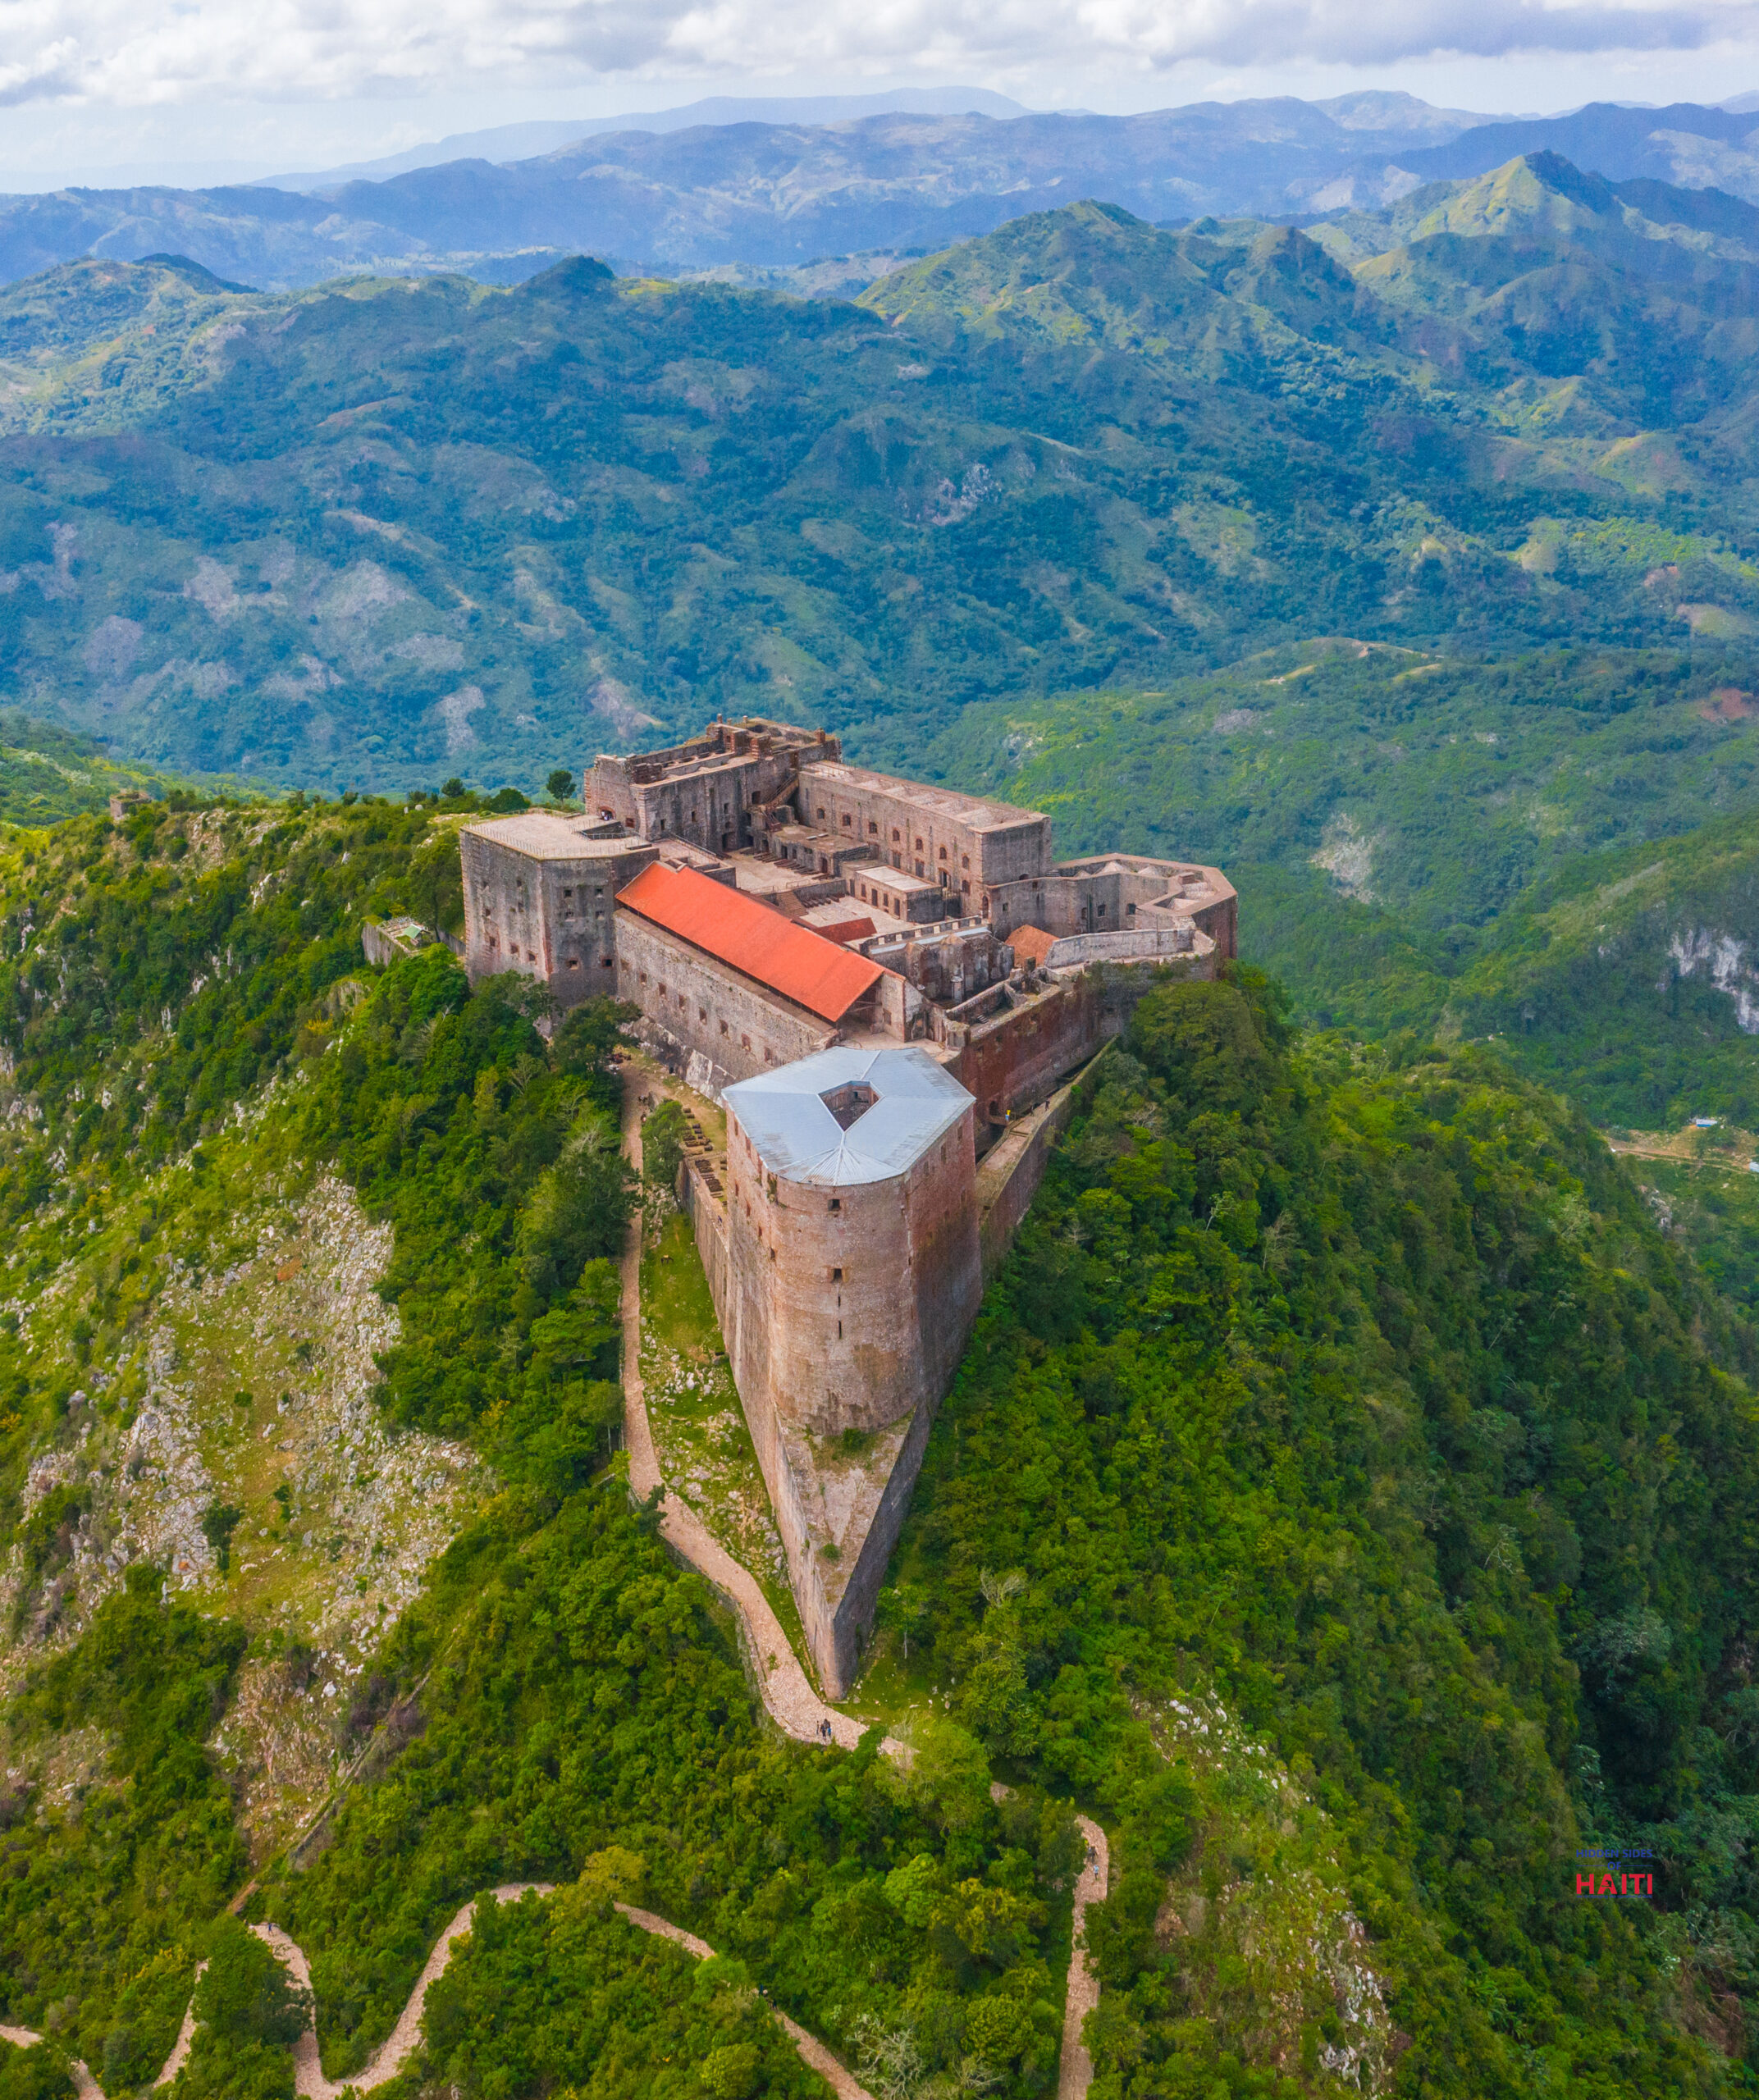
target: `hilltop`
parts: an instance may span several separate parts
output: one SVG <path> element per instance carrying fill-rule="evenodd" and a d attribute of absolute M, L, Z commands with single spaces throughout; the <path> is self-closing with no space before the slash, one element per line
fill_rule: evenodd
<path fill-rule="evenodd" d="M 615 1457 L 617 1274 L 633 1194 L 616 1162 L 618 1011 L 586 1008 L 544 1040 L 521 979 L 469 984 L 440 947 L 369 969 L 358 944 L 366 914 L 438 901 L 460 810 L 301 801 L 80 815 L 0 852 L 0 1026 L 9 1055 L 0 1192 L 10 1253 L 0 1481 L 10 1527 L 0 2017 L 46 2037 L 0 2070 L 61 2100 L 73 2053 L 117 2096 L 156 2075 L 208 1958 L 181 2095 L 288 2094 L 299 2028 L 226 1905 L 310 1950 L 322 2062 L 339 2079 L 372 2058 L 448 1920 L 498 1883 L 555 1890 L 480 1910 L 436 1994 L 406 2083 L 537 2098 L 615 2061 L 657 2094 L 821 2090 L 774 2038 L 755 1985 L 881 2091 L 887 2081 L 1032 2100 L 1054 2081 L 1081 1808 L 1109 1838 L 1113 1879 L 1086 1915 L 1101 1993 L 1088 2037 L 1102 2093 L 1528 2092 L 1727 2093 L 1746 2045 L 1752 1902 L 1735 1838 L 1753 1818 L 1751 1331 L 1665 1238 L 1594 1134 L 1481 1049 L 1385 1054 L 1295 1040 L 1254 975 L 1157 990 L 1087 1084 L 934 1431 L 855 1707 L 911 1731 L 914 1764 L 774 1736 L 712 1594 L 667 1556 Z M 1576 1898 L 1580 1853 L 1652 1860 L 1654 1904 Z M 638 1951 L 615 1897 L 720 1951 L 696 1971 Z M 332 1788 L 312 1842 L 286 1841 Z"/>

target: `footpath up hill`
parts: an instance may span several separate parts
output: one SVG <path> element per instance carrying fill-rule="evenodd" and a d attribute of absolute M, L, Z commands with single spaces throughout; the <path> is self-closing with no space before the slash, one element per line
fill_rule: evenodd
<path fill-rule="evenodd" d="M 14 1624 L 0 1901 L 0 2021 L 46 2037 L 0 2073 L 56 2086 L 71 2053 L 114 2095 L 154 2077 L 176 2038 L 200 1959 L 249 1982 L 229 1900 L 308 1950 L 325 2075 L 361 2068 L 393 2029 L 441 1929 L 485 1888 L 588 1881 L 579 1899 L 486 1912 L 436 1987 L 411 2084 L 534 2099 L 624 2064 L 633 2090 L 747 2093 L 812 2075 L 747 2017 L 755 1984 L 879 2092 L 1042 2093 L 1056 2080 L 1079 1806 L 1110 1838 L 1113 1893 L 1087 1915 L 1101 1996 L 1088 2034 L 1097 2091 L 1121 2095 L 1734 2092 L 1743 2077 L 1753 1964 L 1755 1450 L 1750 1331 L 1652 1226 L 1637 1189 L 1592 1134 L 1484 1051 L 1354 1056 L 1293 1037 L 1254 977 L 1153 994 L 1067 1132 L 936 1429 L 857 1705 L 912 1732 L 914 1761 L 784 1742 L 769 1728 L 727 1621 L 619 1477 L 616 1265 L 633 1199 L 616 1140 L 618 1011 L 589 1007 L 545 1040 L 516 980 L 470 987 L 438 947 L 377 973 L 359 959 L 362 911 L 418 903 L 452 845 L 445 812 L 364 803 L 77 818 L 7 847 L 0 1019 L 11 1057 L 0 1196 L 14 1258 L 1 1344 Z M 328 1175 L 380 1240 L 378 1376 L 336 1465 L 301 1449 L 339 1333 L 290 1324 L 289 1409 L 253 1390 L 249 1408 L 151 1352 L 175 1304 L 181 1364 L 224 1342 L 240 1263 L 235 1192 L 253 1166 L 292 1194 Z M 281 1497 L 254 1471 L 187 1566 L 107 1521 L 134 1433 L 171 1382 L 210 1471 L 249 1444 L 291 1459 Z M 306 1516 L 441 1444 L 456 1448 L 459 1498 L 399 1591 Z M 204 1997 L 179 2093 L 287 2093 L 303 2011 L 241 1988 Z M 354 1768 L 319 1844 L 286 1855 L 268 1762 L 241 1788 L 254 1684 L 302 1718 L 318 1771 Z M 720 1951 L 701 1969 L 662 1964 L 610 1920 L 596 1875 L 612 1847 L 633 1860 L 643 1905 Z M 326 1596 L 351 1611 L 345 1689 L 288 1618 Z M 1654 1897 L 1578 1896 L 1582 1854 L 1641 1853 Z"/>

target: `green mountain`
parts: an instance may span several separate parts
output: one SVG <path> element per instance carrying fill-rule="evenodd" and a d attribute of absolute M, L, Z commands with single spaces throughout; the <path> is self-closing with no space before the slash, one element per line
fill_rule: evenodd
<path fill-rule="evenodd" d="M 431 904 L 455 851 L 456 813 L 363 801 L 275 806 L 190 799 L 0 843 L 0 1032 L 8 1052 L 0 1168 L 10 1294 L 0 1328 L 0 1513 L 7 1527 L 0 2020 L 44 2038 L 0 2058 L 10 2089 L 62 2096 L 77 2055 L 113 2096 L 149 2085 L 208 1961 L 177 2096 L 290 2094 L 301 2009 L 227 1904 L 308 1948 L 324 2068 L 356 2073 L 390 2030 L 439 1932 L 481 1890 L 538 1882 L 557 1892 L 483 1906 L 434 1994 L 404 2092 L 820 2093 L 756 1991 L 825 2042 L 874 2093 L 1043 2094 L 1055 2086 L 1078 1806 L 1110 1839 L 1111 1893 L 1087 1918 L 1100 1981 L 1093 2090 L 1124 2096 L 1737 2093 L 1747 2078 L 1754 1929 L 1755 1335 L 1654 1224 L 1624 1171 L 1585 1125 L 1481 1048 L 1387 1057 L 1293 1037 L 1255 978 L 1158 992 L 1087 1086 L 936 1428 L 856 1707 L 915 1731 L 916 1764 L 779 1739 L 710 1593 L 667 1555 L 615 1463 L 619 1248 L 633 1196 L 616 1162 L 617 1011 L 589 1007 L 546 1042 L 515 980 L 470 987 L 443 949 L 367 969 L 364 917 Z M 615 1898 L 701 1937 L 719 1956 L 699 1967 L 637 1932 Z M 1597 1897 L 1609 1866 L 1653 1876 L 1654 1896 Z"/>
<path fill-rule="evenodd" d="M 1497 1042 L 1522 1070 L 1565 1093 L 1601 1125 L 1669 1130 L 1698 1112 L 1759 1126 L 1759 893 L 1753 879 L 1759 842 L 1759 701 L 1720 672 L 1658 652 L 1560 651 L 1471 667 L 1426 653 L 1329 637 L 1274 651 L 1154 692 L 1076 694 L 971 708 L 930 752 L 943 775 L 1052 812 L 1073 851 L 1191 851 L 1227 864 L 1241 889 L 1244 951 L 1286 982 L 1305 1019 L 1382 1036 L 1404 1029 Z"/>
<path fill-rule="evenodd" d="M 971 705 L 1080 688 L 1155 687 L 1317 632 L 1439 653 L 1460 669 L 1562 645 L 1653 650 L 1739 686 L 1759 611 L 1751 548 L 1748 327 L 1754 267 L 1743 233 L 1706 230 L 1702 199 L 1648 184 L 1640 204 L 1542 157 L 1395 208 L 1309 235 L 1244 221 L 1167 232 L 1096 203 L 1026 217 L 882 281 L 857 306 L 623 279 L 578 260 L 509 290 L 442 279 L 356 282 L 287 298 L 230 291 L 185 264 L 79 263 L 0 293 L 0 693 L 152 764 L 317 784 L 424 785 L 446 773 L 531 784 L 594 745 L 628 746 L 729 709 L 834 720 L 865 759 L 909 765 Z M 1543 332 L 1536 317 L 1576 284 L 1601 322 Z"/>
<path fill-rule="evenodd" d="M 34 826 L 52 824 L 75 813 L 104 810 L 115 795 L 162 797 L 168 789 L 165 778 L 113 762 L 93 739 L 35 721 L 11 710 L 0 710 L 0 823 Z"/>

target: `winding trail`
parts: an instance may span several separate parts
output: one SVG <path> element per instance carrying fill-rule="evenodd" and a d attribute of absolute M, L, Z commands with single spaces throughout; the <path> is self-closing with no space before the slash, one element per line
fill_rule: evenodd
<path fill-rule="evenodd" d="M 322 2071 L 315 2026 L 310 2020 L 294 2047 L 296 2100 L 346 2100 L 346 2096 L 372 2091 L 397 2076 L 419 2045 L 422 2020 L 428 1988 L 446 1970 L 456 1942 L 470 1930 L 479 1897 L 463 1905 L 441 1932 L 392 2032 L 362 2070 L 340 2081 L 330 2081 Z M 825 2078 L 841 2100 L 872 2100 L 872 2097 L 823 2043 L 773 2006 L 770 2012 L 808 2065 Z M 699 1961 L 714 1957 L 709 1943 L 656 1914 L 618 1901 L 614 1908 L 640 1929 L 674 1942 Z M 299 1946 L 276 1926 L 259 1923 L 249 1929 L 270 1948 L 301 1989 L 310 1990 L 309 1963 Z M 154 2083 L 154 2089 L 171 2085 L 188 2058 L 194 2030 L 193 1997 L 174 2048 Z M 514 1902 L 528 1892 L 545 1897 L 555 1892 L 555 1883 L 519 1883 L 499 1885 L 490 1892 L 497 1902 Z M 69 2066 L 81 2100 L 105 2100 L 102 2091 L 84 2062 L 75 2059 Z M 0 2025 L 0 2038 L 24 2048 L 36 2046 L 44 2037 L 29 2029 Z"/>
<path fill-rule="evenodd" d="M 828 1721 L 834 1743 L 852 1751 L 865 1732 L 859 1720 L 823 1702 L 814 1689 L 772 1607 L 751 1573 L 724 1550 L 681 1497 L 667 1493 L 661 1503 L 660 1534 L 678 1554 L 729 1598 L 738 1611 L 765 1707 L 784 1732 L 800 1741 L 823 1742 L 822 1725 Z M 322 2071 L 313 2019 L 294 2047 L 296 2100 L 340 2100 L 383 2086 L 400 2073 L 419 2046 L 426 1993 L 450 1964 L 455 1942 L 469 1931 L 479 1897 L 462 1906 L 441 1933 L 392 2031 L 361 2071 L 333 2083 Z M 1094 2071 L 1081 2034 L 1084 2016 L 1098 2005 L 1100 1988 L 1085 1948 L 1085 1913 L 1090 1903 L 1103 1900 L 1108 1886 L 1108 1850 L 1099 1825 L 1082 1815 L 1076 1819 L 1088 1847 L 1073 1898 L 1073 1946 L 1067 1980 L 1058 2100 L 1085 2100 Z M 621 1265 L 625 1426 L 631 1491 L 641 1500 L 665 1485 L 651 1438 L 640 1368 L 641 1223 L 637 1218 Z M 769 2010 L 806 2063 L 828 2082 L 840 2100 L 873 2100 L 851 2071 L 816 2038 L 773 2005 Z M 641 1929 L 672 1941 L 700 1961 L 714 1956 L 708 1943 L 656 1914 L 619 1902 L 615 1910 Z M 251 1927 L 304 1990 L 311 1988 L 308 1961 L 301 1947 L 277 1926 L 260 1923 Z M 171 2085 L 189 2057 L 196 2030 L 193 1996 L 171 2052 L 153 2087 Z M 637 1172 L 642 1166 L 640 1099 L 633 1084 L 625 1086 L 624 1137 Z M 514 1882 L 488 1891 L 499 1903 L 554 1893 L 555 1884 Z M 106 2100 L 103 2090 L 82 2060 L 68 2066 L 80 2100 Z M 45 2038 L 32 2029 L 0 2025 L 0 2040 L 29 2048 Z M 907 1764 L 909 1746 L 889 1736 L 880 1745 L 884 1754 Z"/>

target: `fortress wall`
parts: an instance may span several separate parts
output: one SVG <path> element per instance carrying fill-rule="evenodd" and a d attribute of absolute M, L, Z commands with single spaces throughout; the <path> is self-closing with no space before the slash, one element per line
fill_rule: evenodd
<path fill-rule="evenodd" d="M 473 981 L 509 970 L 546 982 L 564 1008 L 616 989 L 614 897 L 655 856 L 655 848 L 632 842 L 624 849 L 607 851 L 602 843 L 576 857 L 550 857 L 526 853 L 466 829 L 459 834 L 466 917 L 464 960 Z"/>
<path fill-rule="evenodd" d="M 936 883 L 962 900 L 962 909 L 975 911 L 985 888 L 1048 869 L 1050 865 L 1050 819 L 1034 814 L 1025 814 L 1017 823 L 998 825 L 985 817 L 988 804 L 931 790 L 925 793 L 912 784 L 846 766 L 808 764 L 801 767 L 798 801 L 803 823 L 872 850 L 875 861 Z"/>
<path fill-rule="evenodd" d="M 1231 886 L 1227 897 L 1193 911 L 1190 915 L 1199 931 L 1213 939 L 1218 958 L 1231 961 L 1238 956 L 1237 915 L 1239 902 Z"/>
<path fill-rule="evenodd" d="M 811 1054 L 831 1043 L 836 1033 L 830 1025 L 756 984 L 630 911 L 620 910 L 615 915 L 616 996 L 637 1004 L 648 1018 L 660 1024 L 688 1051 L 698 1052 L 737 1080 Z"/>
<path fill-rule="evenodd" d="M 986 1290 L 998 1272 L 1044 1176 L 1053 1147 L 1097 1081 L 1104 1047 L 1099 1054 L 1039 1108 L 1017 1121 L 987 1155 L 979 1172 L 977 1190 L 983 1283 Z"/>
<path fill-rule="evenodd" d="M 774 1266 L 770 1258 L 770 1244 L 742 1229 L 743 1195 L 735 1208 L 735 1185 L 729 1178 L 722 1299 L 717 1304 L 735 1385 L 771 1503 L 808 1646 L 822 1678 L 835 1661 L 831 1613 L 817 1576 L 806 1500 L 789 1460 L 785 1427 L 778 1413 L 772 1369 Z M 733 1119 L 729 1116 L 729 1170 L 732 1155 Z"/>
<path fill-rule="evenodd" d="M 1060 938 L 1099 929 L 1109 930 L 1126 922 L 1122 883 L 1119 877 L 1058 873 L 1010 885 L 992 896 L 990 916 L 998 937 L 1004 938 L 1017 927 L 1030 924 Z"/>
<path fill-rule="evenodd" d="M 682 1166 L 679 1194 L 683 1208 L 689 1221 L 724 1340 L 728 1331 L 728 1221 L 724 1204 L 709 1188 L 700 1164 L 688 1157 Z"/>
<path fill-rule="evenodd" d="M 912 1280 L 921 1334 L 921 1375 L 925 1407 L 931 1415 L 951 1382 L 980 1311 L 982 1288 L 975 1182 L 975 1104 L 939 1144 L 917 1164 L 907 1189 Z"/>
<path fill-rule="evenodd" d="M 880 1183 L 822 1189 L 770 1176 L 730 1112 L 728 1134 L 729 1238 L 738 1272 L 756 1270 L 752 1300 L 761 1296 L 770 1329 L 765 1376 L 770 1404 L 784 1422 L 826 1437 L 846 1429 L 881 1430 L 940 1397 L 975 1320 L 980 1290 L 975 1200 L 974 1117 L 971 1112 L 902 1175 Z"/>
<path fill-rule="evenodd" d="M 909 1423 L 903 1444 L 887 1478 L 870 1524 L 846 1585 L 828 1616 L 825 1660 L 819 1661 L 820 1673 L 834 1697 L 842 1696 L 857 1674 L 861 1648 L 870 1629 L 891 1554 L 906 1517 L 938 1408 L 938 1403 L 920 1408 Z"/>
<path fill-rule="evenodd" d="M 771 1202 L 759 1186 L 752 1221 L 769 1239 L 774 1256 L 772 1373 L 774 1404 L 784 1419 L 819 1436 L 834 1436 L 845 1428 L 880 1429 L 909 1413 L 921 1398 L 923 1387 L 907 1182 L 901 1180 L 829 1193 L 781 1181 Z"/>
<path fill-rule="evenodd" d="M 1093 1055 L 1103 1039 L 1103 1023 L 1097 991 L 1082 977 L 1054 985 L 1030 1003 L 975 1026 L 948 1067 L 976 1100 L 979 1114 L 992 1126 L 1026 1112 L 1044 1099 L 1067 1074 Z"/>
<path fill-rule="evenodd" d="M 1214 943 L 1219 956 L 1230 959 L 1237 953 L 1237 897 L 1219 870 L 1199 865 L 1105 856 L 1059 864 L 1053 871 L 1004 886 L 992 894 L 989 915 L 998 937 L 1004 939 L 1021 925 L 1034 925 L 1059 938 L 1096 932 L 1126 930 L 1137 924 L 1162 925 L 1187 917 Z M 1163 911 L 1158 901 L 1171 895 L 1171 907 Z"/>
<path fill-rule="evenodd" d="M 822 1680 L 837 1693 L 850 1681 L 934 1415 L 977 1317 L 981 1291 L 972 1110 L 903 1172 L 882 1183 L 822 1187 L 772 1176 L 729 1109 L 724 1253 L 719 1249 L 713 1198 L 692 1189 L 692 1214 L 741 1401 L 770 1491 L 808 1644 Z M 866 1463 L 887 1462 L 860 1490 L 872 1518 L 848 1531 L 853 1566 L 822 1557 L 846 1519 L 827 1527 L 824 1440 L 850 1427 L 892 1436 Z M 724 1282 L 717 1290 L 713 1264 L 722 1264 Z"/>
<path fill-rule="evenodd" d="M 1159 957 L 1144 961 L 1093 961 L 1030 1004 L 975 1026 L 948 1067 L 977 1101 L 979 1115 L 992 1125 L 1029 1112 L 1049 1097 L 1061 1082 L 1126 1027 L 1137 1001 L 1158 984 L 1215 975 L 1217 952 L 1201 947 L 1190 955 Z"/>

